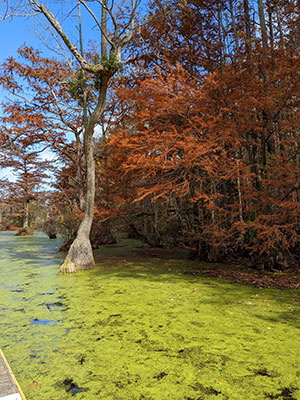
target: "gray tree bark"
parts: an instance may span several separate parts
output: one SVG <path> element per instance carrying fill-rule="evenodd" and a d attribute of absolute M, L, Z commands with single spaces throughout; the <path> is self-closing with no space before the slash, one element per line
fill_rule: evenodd
<path fill-rule="evenodd" d="M 102 77 L 102 86 L 99 94 L 97 106 L 89 118 L 87 124 L 84 134 L 84 152 L 86 163 L 87 172 L 86 185 L 85 212 L 77 233 L 77 237 L 72 244 L 69 250 L 65 261 L 60 269 L 61 272 L 66 273 L 76 272 L 78 270 L 92 269 L 95 265 L 92 248 L 90 240 L 90 235 L 94 212 L 95 186 L 95 166 L 92 140 L 95 126 L 97 122 L 101 117 L 104 111 L 106 100 L 106 95 L 108 86 L 109 76 L 105 77 Z"/>
<path fill-rule="evenodd" d="M 24 205 L 24 216 L 23 225 L 23 229 L 27 229 L 29 226 L 29 202 L 26 198 Z"/>

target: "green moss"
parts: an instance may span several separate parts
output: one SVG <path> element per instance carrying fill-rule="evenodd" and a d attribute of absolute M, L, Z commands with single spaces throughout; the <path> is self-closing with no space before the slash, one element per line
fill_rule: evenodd
<path fill-rule="evenodd" d="M 0 275 L 1 321 L 0 344 L 29 400 L 59 400 L 71 398 L 88 400 L 103 399 L 133 400 L 244 399 L 300 399 L 299 382 L 300 373 L 299 328 L 299 290 L 275 290 L 241 286 L 224 281 L 186 274 L 183 271 L 194 270 L 196 265 L 176 256 L 162 260 L 155 258 L 141 259 L 137 253 L 147 247 L 137 241 L 122 241 L 118 247 L 104 246 L 96 252 L 96 258 L 99 262 L 95 270 L 69 275 L 58 274 L 61 261 L 55 255 L 59 242 L 40 235 L 29 238 L 15 237 L 13 233 L 1 232 L 0 237 Z"/>

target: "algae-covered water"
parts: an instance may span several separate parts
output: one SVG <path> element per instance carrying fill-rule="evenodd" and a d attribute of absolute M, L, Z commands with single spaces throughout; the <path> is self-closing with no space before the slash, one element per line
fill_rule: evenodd
<path fill-rule="evenodd" d="M 58 273 L 61 259 L 56 255 L 60 240 L 50 240 L 40 233 L 32 237 L 15 237 L 13 232 L 0 232 L 0 344 L 25 393 L 27 400 L 113 400 L 181 400 L 222 399 L 237 400 L 284 399 L 289 400 L 300 399 L 300 343 L 299 290 L 259 289 L 189 274 L 197 265 L 172 255 L 164 260 L 153 258 L 142 258 L 140 253 L 144 246 L 136 241 L 123 241 L 116 247 L 103 247 L 96 254 L 98 262 L 96 270 L 65 276 Z"/>

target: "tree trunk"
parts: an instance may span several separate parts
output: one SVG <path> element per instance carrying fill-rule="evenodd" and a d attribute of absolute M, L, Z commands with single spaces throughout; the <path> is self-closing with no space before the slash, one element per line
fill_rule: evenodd
<path fill-rule="evenodd" d="M 240 160 L 238 158 L 236 162 L 237 164 L 237 186 L 238 194 L 239 212 L 239 216 L 240 222 L 243 222 L 243 205 L 242 198 L 241 181 L 240 169 L 239 164 Z"/>
<path fill-rule="evenodd" d="M 85 270 L 92 269 L 95 265 L 90 237 L 91 228 L 93 220 L 94 210 L 95 188 L 95 165 L 93 153 L 93 145 L 92 140 L 95 126 L 104 112 L 109 77 L 102 77 L 102 85 L 96 108 L 89 118 L 87 124 L 84 134 L 84 152 L 86 163 L 87 174 L 86 187 L 85 213 L 78 230 L 77 235 L 69 250 L 65 261 L 59 270 L 64 273 L 70 273 L 75 272 L 78 270 Z"/>
<path fill-rule="evenodd" d="M 270 0 L 267 0 L 267 4 L 268 20 L 269 35 L 270 39 L 271 53 L 273 57 L 274 43 L 274 38 L 273 23 L 273 19 L 272 15 L 273 13 L 272 7 L 270 3 Z"/>
<path fill-rule="evenodd" d="M 101 36 L 101 55 L 102 59 L 106 59 L 107 57 L 107 41 L 105 36 L 107 33 L 107 0 L 105 0 L 103 1 L 104 7 L 102 7 L 101 24 L 102 29 Z"/>
<path fill-rule="evenodd" d="M 24 212 L 23 229 L 26 230 L 29 226 L 29 202 L 26 198 L 24 206 Z"/>
<path fill-rule="evenodd" d="M 236 23 L 234 11 L 233 7 L 232 0 L 230 0 L 230 4 L 229 2 L 230 8 L 230 12 L 232 23 L 233 30 L 235 42 L 237 56 L 238 58 L 239 63 L 240 61 L 240 54 L 239 41 L 239 37 Z"/>
<path fill-rule="evenodd" d="M 265 20 L 264 11 L 264 7 L 263 0 L 257 0 L 258 4 L 259 17 L 260 23 L 261 32 L 262 44 L 264 48 L 267 48 L 267 32 Z"/>
<path fill-rule="evenodd" d="M 61 268 L 61 272 L 75 272 L 78 270 L 82 269 L 86 270 L 94 267 L 94 260 L 90 238 L 90 232 L 93 220 L 94 201 L 95 193 L 95 167 L 93 155 L 92 140 L 92 134 L 89 138 L 87 134 L 85 136 L 85 153 L 87 172 L 87 178 L 85 206 L 85 214 L 77 232 L 77 236 L 70 248 L 65 261 Z"/>
<path fill-rule="evenodd" d="M 280 12 L 278 8 L 278 7 L 277 3 L 275 6 L 275 10 L 277 19 L 277 23 L 280 36 L 280 47 L 283 48 L 284 46 L 284 39 L 282 25 L 281 19 Z"/>
<path fill-rule="evenodd" d="M 248 0 L 244 0 L 243 2 L 244 8 L 244 18 L 245 22 L 246 38 L 246 51 L 247 55 L 250 55 L 251 51 L 251 33 L 250 22 L 249 7 Z"/>
<path fill-rule="evenodd" d="M 223 34 L 224 32 L 222 11 L 219 6 L 218 9 L 218 17 L 217 15 L 218 21 L 218 33 L 220 45 L 219 55 L 220 57 L 220 62 L 219 60 L 220 66 L 220 70 L 222 73 L 225 65 L 226 57 L 226 46 L 225 39 Z"/>

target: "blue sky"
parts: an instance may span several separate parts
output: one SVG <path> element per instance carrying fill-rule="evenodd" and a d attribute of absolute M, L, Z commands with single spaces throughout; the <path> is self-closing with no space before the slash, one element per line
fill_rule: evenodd
<path fill-rule="evenodd" d="M 16 53 L 16 51 L 25 41 L 27 44 L 32 43 L 36 45 L 40 45 L 38 39 L 34 37 L 32 30 L 30 19 L 20 18 L 16 18 L 12 20 L 1 21 L 0 26 L 0 35 L 1 39 L 0 44 L 0 58 L 1 62 L 7 57 Z"/>
<path fill-rule="evenodd" d="M 0 65 L 4 62 L 6 58 L 17 55 L 17 49 L 25 43 L 28 45 L 31 45 L 35 47 L 41 47 L 42 45 L 40 41 L 34 35 L 32 29 L 31 22 L 29 19 L 21 18 L 16 18 L 10 21 L 6 20 L 0 22 Z M 3 97 L 3 92 L 1 90 L 1 101 Z"/>
<path fill-rule="evenodd" d="M 35 34 L 35 24 L 33 18 L 19 18 L 21 17 L 10 20 L 0 21 L 0 65 L 10 56 L 16 57 L 18 48 L 25 44 L 32 47 L 37 48 L 43 52 L 43 55 L 50 56 L 56 56 L 55 54 L 45 47 Z M 82 8 L 83 29 L 83 37 L 84 41 L 93 38 L 100 39 L 100 32 L 95 28 L 95 23 L 90 23 L 87 18 L 87 12 Z M 63 26 L 64 30 L 66 30 L 73 44 L 78 38 L 78 32 L 74 26 L 78 21 L 76 13 L 72 16 L 68 15 Z M 54 6 L 54 9 L 51 7 L 59 16 L 63 15 L 65 10 L 64 6 L 68 7 L 70 6 L 69 2 L 63 3 L 50 2 L 50 4 Z M 10 180 L 16 180 L 9 170 L 0 169 L 0 178 L 6 177 Z M 5 98 L 6 94 L 0 87 L 0 104 Z M 54 156 L 50 151 L 46 151 L 42 158 L 51 158 Z M 43 21 L 43 17 L 41 16 L 37 18 Z M 72 31 L 73 35 L 70 32 Z"/>

